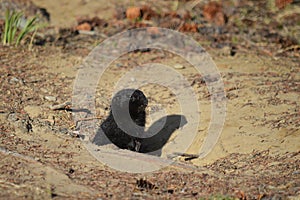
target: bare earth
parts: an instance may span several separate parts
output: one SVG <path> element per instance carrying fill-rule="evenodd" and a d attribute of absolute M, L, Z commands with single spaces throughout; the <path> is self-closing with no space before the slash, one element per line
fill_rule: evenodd
<path fill-rule="evenodd" d="M 0 199 L 156 199 L 224 198 L 243 199 L 300 199 L 300 66 L 299 51 L 292 56 L 270 56 L 255 49 L 241 49 L 233 56 L 224 48 L 213 48 L 201 41 L 219 69 L 224 83 L 227 100 L 227 115 L 221 136 L 213 150 L 209 155 L 202 159 L 185 160 L 185 157 L 176 157 L 173 165 L 151 173 L 137 174 L 117 171 L 100 162 L 90 154 L 74 131 L 74 124 L 71 111 L 63 110 L 51 111 L 50 106 L 72 100 L 72 90 L 78 67 L 93 48 L 105 38 L 94 38 L 88 35 L 78 35 L 70 38 L 67 44 L 47 44 L 43 46 L 35 46 L 30 51 L 26 46 L 16 47 L 0 46 L 0 85 L 1 89 L 0 118 Z M 156 62 L 172 66 L 179 64 L 184 67 L 176 70 L 186 77 L 196 92 L 201 113 L 197 135 L 186 153 L 197 155 L 206 136 L 210 120 L 211 103 L 206 86 L 194 68 L 181 58 L 168 52 L 148 51 L 150 52 L 134 52 L 123 56 L 113 63 L 103 76 L 99 83 L 96 100 L 98 121 L 99 125 L 107 115 L 114 84 L 121 76 L 136 66 L 151 62 Z M 78 16 L 97 16 L 108 20 L 114 16 L 115 3 L 100 3 L 96 0 L 52 1 L 32 0 L 37 6 L 46 8 L 51 15 L 51 25 L 55 27 L 74 27 Z M 158 108 L 164 108 L 170 114 L 180 114 L 178 102 L 167 88 L 151 85 L 141 88 L 150 99 L 147 114 Z M 156 161 L 152 156 L 136 155 L 136 159 L 159 167 L 165 158 Z M 118 152 L 129 154 L 135 153 L 113 149 L 111 153 Z M 196 33 L 188 34 L 197 40 L 201 37 Z M 130 1 L 117 4 L 123 6 L 130 5 Z M 149 118 L 147 126 L 156 120 Z"/>

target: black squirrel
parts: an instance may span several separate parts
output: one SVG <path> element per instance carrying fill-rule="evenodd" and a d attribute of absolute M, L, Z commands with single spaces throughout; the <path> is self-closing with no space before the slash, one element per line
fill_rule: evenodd
<path fill-rule="evenodd" d="M 144 133 L 144 131 L 146 120 L 146 114 L 145 109 L 148 105 L 148 101 L 146 97 L 143 92 L 139 90 L 129 89 L 124 89 L 115 94 L 112 100 L 110 113 L 106 120 L 101 124 L 101 128 L 107 137 L 111 142 L 117 146 L 122 149 L 126 149 L 134 151 L 139 151 L 141 143 L 139 136 Z M 132 122 L 134 122 L 136 126 L 132 126 Z M 128 117 L 128 110 L 131 118 Z"/>
<path fill-rule="evenodd" d="M 148 100 L 142 91 L 135 89 L 125 89 L 116 93 L 113 98 L 111 103 L 109 116 L 103 121 L 100 127 L 103 131 L 98 131 L 98 134 L 104 133 L 109 141 L 120 148 L 142 153 L 147 153 L 156 152 L 155 155 L 160 155 L 160 150 L 167 142 L 174 131 L 187 123 L 186 118 L 182 115 L 170 115 L 163 117 L 152 124 L 150 128 L 145 132 L 146 112 L 145 110 L 148 104 Z M 98 145 L 101 145 L 101 136 L 97 137 L 97 134 L 93 142 Z"/>

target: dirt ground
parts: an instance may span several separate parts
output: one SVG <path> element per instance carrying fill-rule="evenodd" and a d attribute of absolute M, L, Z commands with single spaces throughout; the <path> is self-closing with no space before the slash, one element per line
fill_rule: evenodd
<path fill-rule="evenodd" d="M 211 20 L 205 17 L 204 7 L 210 1 L 201 1 L 189 10 L 190 6 L 195 1 L 184 1 L 177 3 L 173 1 L 129 1 L 75 0 L 32 1 L 20 0 L 9 1 L 1 0 L 1 13 L 8 7 L 26 11 L 30 16 L 38 12 L 38 8 L 45 8 L 51 16 L 48 26 L 39 30 L 31 50 L 26 42 L 18 47 L 0 45 L 0 85 L 1 89 L 0 118 L 0 199 L 250 199 L 300 199 L 300 51 L 300 9 L 299 2 L 295 1 L 283 8 L 268 1 L 224 1 L 220 11 L 226 22 L 213 16 Z M 151 173 L 125 173 L 113 169 L 94 158 L 85 147 L 76 131 L 71 109 L 53 110 L 51 106 L 72 101 L 73 84 L 80 65 L 91 51 L 106 38 L 130 28 L 143 27 L 151 25 L 178 30 L 197 40 L 208 52 L 217 66 L 223 79 L 227 100 L 227 114 L 222 133 L 216 145 L 210 154 L 204 158 L 187 159 L 182 156 L 175 157 L 172 165 Z M 197 95 L 201 116 L 197 135 L 186 153 L 197 155 L 206 136 L 210 120 L 211 102 L 205 83 L 194 67 L 178 56 L 168 52 L 150 50 L 133 52 L 123 56 L 111 64 L 99 82 L 96 99 L 98 124 L 107 116 L 115 81 L 135 66 L 153 62 L 169 65 L 186 77 Z M 141 88 L 150 101 L 147 110 L 148 115 L 155 109 L 165 108 L 169 114 L 180 114 L 179 106 L 174 95 L 166 88 L 152 85 Z M 151 19 L 130 20 L 123 16 L 128 6 L 142 6 L 147 5 L 154 10 L 147 11 Z M 97 16 L 103 21 L 95 26 L 89 34 L 79 33 L 75 30 L 81 19 L 90 19 Z M 188 11 L 191 17 L 184 18 L 181 13 Z M 147 122 L 148 127 L 156 120 L 149 118 Z M 148 164 L 153 164 L 152 156 L 148 156 Z M 131 154 L 125 150 L 114 150 L 123 152 Z"/>

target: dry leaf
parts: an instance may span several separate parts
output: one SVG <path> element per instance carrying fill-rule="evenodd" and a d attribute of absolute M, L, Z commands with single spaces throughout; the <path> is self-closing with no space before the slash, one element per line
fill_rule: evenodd
<path fill-rule="evenodd" d="M 132 20 L 140 18 L 142 15 L 141 8 L 137 7 L 131 7 L 127 9 L 126 12 L 126 16 L 127 18 Z"/>
<path fill-rule="evenodd" d="M 209 2 L 208 4 L 204 5 L 203 10 L 203 14 L 205 19 L 209 21 L 213 22 L 218 25 L 221 26 L 225 24 L 227 20 L 227 18 L 223 11 L 223 8 L 221 4 L 217 2 Z"/>
<path fill-rule="evenodd" d="M 293 2 L 293 0 L 276 0 L 275 3 L 276 7 L 280 9 L 284 8 L 285 7 L 289 4 Z"/>
<path fill-rule="evenodd" d="M 81 24 L 77 26 L 76 25 L 76 30 L 91 31 L 92 30 L 92 26 L 88 23 L 86 22 Z"/>

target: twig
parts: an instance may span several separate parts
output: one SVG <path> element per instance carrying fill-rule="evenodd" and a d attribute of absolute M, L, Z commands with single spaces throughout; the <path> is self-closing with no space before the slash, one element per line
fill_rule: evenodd
<path fill-rule="evenodd" d="M 282 49 L 278 51 L 277 50 L 277 54 L 278 54 L 288 51 L 300 49 L 300 45 L 293 45 L 291 46 L 290 46 L 284 49 Z"/>
<path fill-rule="evenodd" d="M 183 26 L 185 22 L 183 20 L 179 25 L 176 30 L 179 31 L 180 31 L 180 30 Z"/>
<path fill-rule="evenodd" d="M 99 117 L 101 116 L 97 117 L 92 117 L 80 119 L 76 121 L 76 123 L 82 121 L 87 121 L 97 119 L 101 119 L 104 117 Z"/>
<path fill-rule="evenodd" d="M 187 10 L 190 11 L 196 6 L 199 4 L 200 4 L 201 0 L 195 0 L 191 2 L 188 2 L 186 5 Z"/>
<path fill-rule="evenodd" d="M 50 106 L 50 109 L 53 110 L 63 110 L 68 109 L 68 108 L 71 104 L 71 102 L 64 102 L 64 103 L 56 105 Z"/>
<path fill-rule="evenodd" d="M 197 154 L 190 154 L 186 153 L 174 152 L 173 155 L 178 156 L 185 157 L 184 160 L 186 161 L 194 159 L 199 158 L 199 155 Z"/>
<path fill-rule="evenodd" d="M 89 35 L 94 36 L 94 35 L 99 36 L 101 36 L 103 38 L 108 38 L 108 36 L 102 33 L 94 32 L 96 31 L 91 31 L 79 30 L 79 32 L 78 30 L 79 34 Z"/>
<path fill-rule="evenodd" d="M 21 188 L 23 186 L 19 185 L 6 181 L 0 180 L 0 185 L 3 189 L 3 186 L 9 187 L 9 188 L 13 187 L 17 188 Z M 23 187 L 25 187 L 24 184 Z"/>

